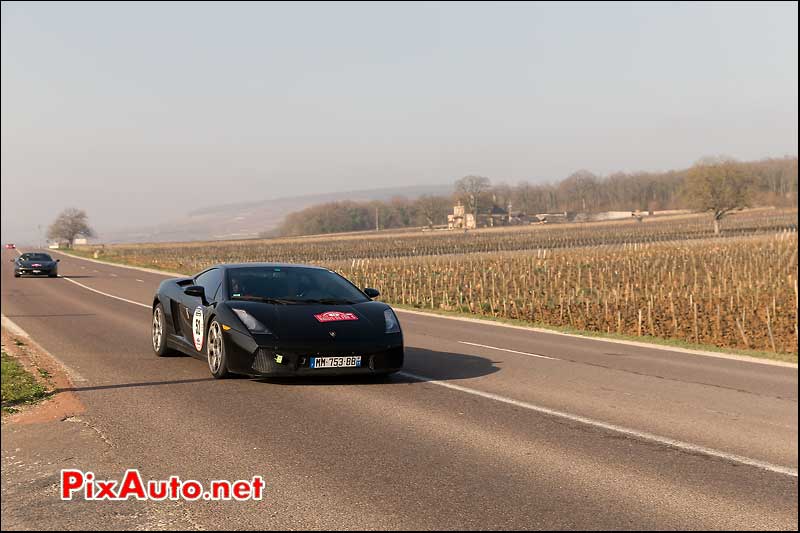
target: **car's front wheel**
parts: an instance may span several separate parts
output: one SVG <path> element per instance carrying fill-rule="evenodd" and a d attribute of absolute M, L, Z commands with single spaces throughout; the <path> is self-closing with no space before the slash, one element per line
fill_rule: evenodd
<path fill-rule="evenodd" d="M 152 321 L 152 345 L 155 353 L 161 357 L 172 354 L 174 352 L 166 346 L 165 315 L 162 304 L 158 303 L 153 310 Z"/>
<path fill-rule="evenodd" d="M 209 368 L 213 377 L 217 379 L 221 379 L 229 376 L 224 340 L 222 336 L 222 329 L 219 323 L 214 319 L 209 326 L 207 345 L 207 355 Z"/>

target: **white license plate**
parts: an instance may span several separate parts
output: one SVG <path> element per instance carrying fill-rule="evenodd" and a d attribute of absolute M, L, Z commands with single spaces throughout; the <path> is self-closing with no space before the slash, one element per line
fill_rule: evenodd
<path fill-rule="evenodd" d="M 36 273 L 41 273 L 41 270 L 34 270 L 31 272 Z"/>
<path fill-rule="evenodd" d="M 349 357 L 312 357 L 310 360 L 310 368 L 340 368 L 361 367 L 361 356 L 351 356 Z"/>

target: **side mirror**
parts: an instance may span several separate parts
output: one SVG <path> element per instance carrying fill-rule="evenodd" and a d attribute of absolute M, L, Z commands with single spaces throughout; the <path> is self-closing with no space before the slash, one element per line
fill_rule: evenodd
<path fill-rule="evenodd" d="M 379 296 L 380 292 L 376 289 L 372 288 L 366 288 L 365 287 L 364 292 L 369 298 L 373 299 Z"/>
<path fill-rule="evenodd" d="M 200 297 L 205 303 L 205 292 L 203 287 L 198 285 L 192 285 L 184 288 L 184 293 L 189 296 Z"/>
<path fill-rule="evenodd" d="M 60 261 L 60 259 L 56 259 L 56 262 L 59 263 Z"/>

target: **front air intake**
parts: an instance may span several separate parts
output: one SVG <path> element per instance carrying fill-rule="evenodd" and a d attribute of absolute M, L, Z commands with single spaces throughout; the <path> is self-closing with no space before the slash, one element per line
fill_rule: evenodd
<path fill-rule="evenodd" d="M 259 348 L 253 361 L 252 366 L 253 370 L 260 373 L 267 373 L 273 371 L 275 364 L 274 357 L 274 353 L 263 348 Z"/>

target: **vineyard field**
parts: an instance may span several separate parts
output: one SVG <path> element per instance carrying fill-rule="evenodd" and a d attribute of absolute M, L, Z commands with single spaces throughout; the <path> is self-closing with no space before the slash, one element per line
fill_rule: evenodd
<path fill-rule="evenodd" d="M 523 321 L 527 323 L 608 334 L 681 340 L 688 343 L 790 354 L 797 354 L 797 210 L 764 209 L 741 212 L 726 219 L 723 236 L 715 236 L 707 215 L 693 215 L 651 220 L 498 228 L 465 232 L 428 232 L 242 241 L 81 247 L 75 252 L 111 261 L 192 274 L 216 263 L 259 261 L 319 264 L 345 275 L 359 285 L 379 288 L 383 301 L 408 307 Z"/>

